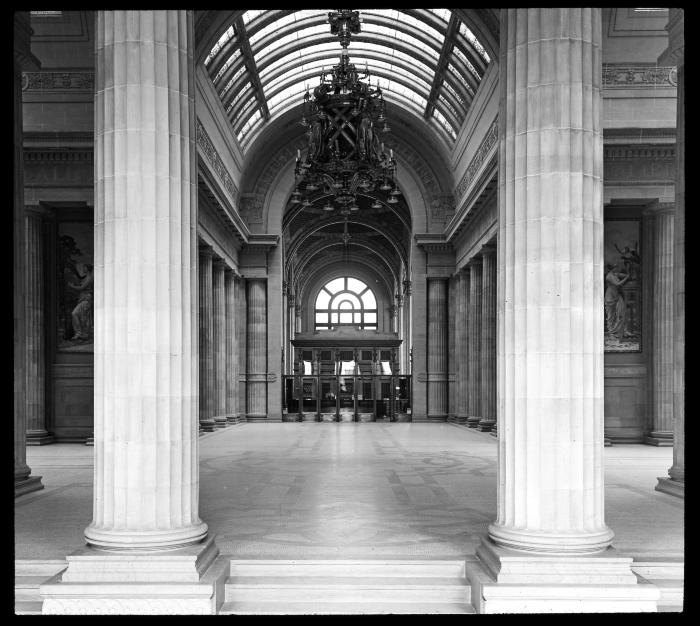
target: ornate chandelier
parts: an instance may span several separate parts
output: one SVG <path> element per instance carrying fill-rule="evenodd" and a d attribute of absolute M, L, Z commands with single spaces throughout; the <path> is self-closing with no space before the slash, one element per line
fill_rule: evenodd
<path fill-rule="evenodd" d="M 295 170 L 296 186 L 291 198 L 292 202 L 310 206 L 313 201 L 325 196 L 327 200 L 324 209 L 330 211 L 340 208 L 342 213 L 359 210 L 357 193 L 374 194 L 373 208 L 380 208 L 377 190 L 387 195 L 385 201 L 390 204 L 397 203 L 400 193 L 395 182 L 396 166 L 392 149 L 387 153 L 377 134 L 390 131 L 385 115 L 385 105 L 380 86 L 372 87 L 369 83 L 370 74 L 366 69 L 361 80 L 355 66 L 349 60 L 348 47 L 351 35 L 360 32 L 359 11 L 340 10 L 327 14 L 332 34 L 338 35 L 342 49 L 339 63 L 329 71 L 322 70 L 319 85 L 314 89 L 312 98 L 307 90 L 304 100 L 301 124 L 308 127 L 308 148 L 304 156 L 298 149 Z"/>

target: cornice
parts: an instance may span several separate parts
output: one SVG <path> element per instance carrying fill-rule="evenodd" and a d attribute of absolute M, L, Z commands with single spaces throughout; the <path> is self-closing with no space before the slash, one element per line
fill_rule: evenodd
<path fill-rule="evenodd" d="M 447 240 L 444 234 L 416 233 L 414 236 L 415 243 L 426 252 L 436 253 L 437 252 L 452 252 L 453 250 L 452 244 Z"/>
<path fill-rule="evenodd" d="M 251 233 L 248 237 L 247 243 L 245 247 L 248 251 L 253 251 L 267 252 L 278 245 L 280 236 L 276 234 L 265 234 Z"/>

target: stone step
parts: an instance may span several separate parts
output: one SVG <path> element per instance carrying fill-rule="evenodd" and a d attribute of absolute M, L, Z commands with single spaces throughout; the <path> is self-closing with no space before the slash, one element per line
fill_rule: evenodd
<path fill-rule="evenodd" d="M 14 610 L 15 614 L 22 615 L 40 615 L 42 612 L 42 607 L 43 601 L 19 601 L 15 600 L 15 606 Z"/>
<path fill-rule="evenodd" d="M 325 615 L 400 614 L 469 614 L 475 612 L 470 604 L 441 602 L 419 603 L 384 602 L 369 602 L 365 603 L 347 602 L 242 602 L 230 601 L 223 604 L 218 614 L 253 615 Z"/>
<path fill-rule="evenodd" d="M 468 603 L 470 599 L 470 588 L 465 578 L 440 578 L 380 577 L 298 576 L 293 578 L 286 576 L 259 576 L 249 577 L 233 576 L 226 580 L 225 587 L 225 600 L 240 602 L 309 602 L 313 603 L 336 602 L 370 603 L 375 602 L 420 603 L 440 602 L 457 603 Z"/>
<path fill-rule="evenodd" d="M 15 592 L 15 614 L 41 614 L 42 600 L 39 589 L 40 585 L 47 582 L 67 567 L 67 562 L 63 560 L 16 560 L 14 584 Z"/>
<path fill-rule="evenodd" d="M 312 576 L 369 577 L 405 577 L 422 578 L 431 577 L 448 578 L 465 576 L 465 562 L 460 560 L 270 560 L 231 560 L 230 576 L 289 576 L 293 577 L 304 576 Z"/>

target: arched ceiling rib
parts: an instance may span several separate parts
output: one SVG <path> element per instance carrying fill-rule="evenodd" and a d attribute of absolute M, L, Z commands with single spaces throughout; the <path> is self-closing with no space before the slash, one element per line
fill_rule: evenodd
<path fill-rule="evenodd" d="M 425 118 L 449 147 L 454 141 L 490 60 L 489 54 L 464 21 L 464 14 L 445 9 L 369 9 L 359 11 L 362 22 L 361 33 L 352 37 L 349 49 L 350 58 L 360 71 L 366 68 L 371 75 L 370 82 L 381 86 L 386 99 L 416 116 Z M 236 135 L 244 148 L 250 145 L 267 123 L 300 103 L 307 87 L 314 89 L 322 67 L 328 69 L 337 63 L 341 49 L 327 22 L 328 10 L 254 10 L 237 12 L 206 56 L 204 63 L 218 93 Z"/>

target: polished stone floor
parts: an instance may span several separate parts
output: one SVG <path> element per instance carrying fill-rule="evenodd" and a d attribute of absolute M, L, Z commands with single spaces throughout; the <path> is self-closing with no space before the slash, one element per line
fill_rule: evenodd
<path fill-rule="evenodd" d="M 449 424 L 345 424 L 247 424 L 200 436 L 200 516 L 208 523 L 223 553 L 252 558 L 453 558 L 472 553 L 496 512 L 496 440 L 488 434 Z M 92 448 L 73 443 L 27 448 L 28 462 L 35 474 L 42 475 L 46 489 L 17 498 L 15 508 L 15 559 L 60 559 L 83 544 L 82 531 L 92 518 Z M 641 445 L 617 445 L 605 449 L 606 487 L 606 521 L 616 534 L 614 545 L 622 552 L 637 557 L 681 557 L 683 553 L 683 500 L 653 490 L 657 476 L 664 476 L 672 461 L 672 449 Z"/>

